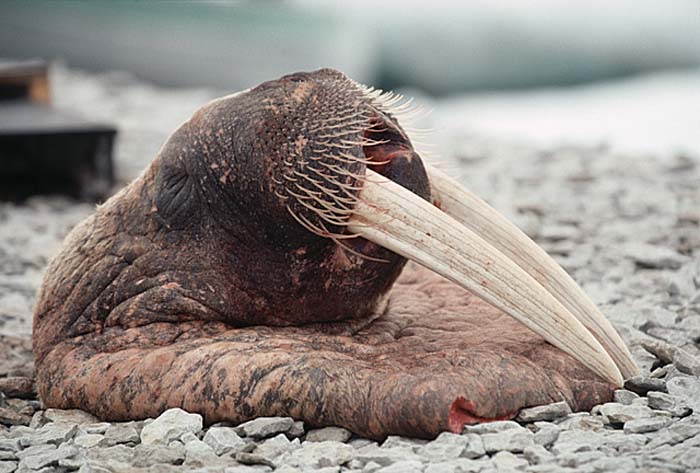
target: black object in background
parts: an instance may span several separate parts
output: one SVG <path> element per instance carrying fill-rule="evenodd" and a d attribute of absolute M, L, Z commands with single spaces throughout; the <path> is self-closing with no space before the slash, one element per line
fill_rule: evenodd
<path fill-rule="evenodd" d="M 101 200 L 108 196 L 114 182 L 114 173 L 112 157 L 113 142 L 117 131 L 113 126 L 88 121 L 80 117 L 60 111 L 51 106 L 47 65 L 40 61 L 10 62 L 0 62 L 0 199 L 18 201 L 33 195 L 59 193 L 85 200 Z"/>

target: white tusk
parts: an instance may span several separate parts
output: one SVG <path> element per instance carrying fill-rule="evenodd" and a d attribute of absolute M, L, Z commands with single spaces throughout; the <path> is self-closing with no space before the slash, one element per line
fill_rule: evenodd
<path fill-rule="evenodd" d="M 367 176 L 348 226 L 349 230 L 396 253 L 419 263 L 476 294 L 483 299 L 521 322 L 552 344 L 574 357 L 598 375 L 617 386 L 622 386 L 622 377 L 614 362 L 600 344 L 574 316 L 525 271 L 480 237 L 457 221 L 408 190 L 371 170 L 367 170 Z"/>
<path fill-rule="evenodd" d="M 554 261 L 545 251 L 502 215 L 477 196 L 465 189 L 457 182 L 442 172 L 430 166 L 426 166 L 431 185 L 434 203 L 442 210 L 489 242 L 502 253 L 526 271 L 548 291 L 595 336 L 614 360 L 624 378 L 627 379 L 638 374 L 638 370 L 627 347 L 613 326 L 565 270 Z"/>

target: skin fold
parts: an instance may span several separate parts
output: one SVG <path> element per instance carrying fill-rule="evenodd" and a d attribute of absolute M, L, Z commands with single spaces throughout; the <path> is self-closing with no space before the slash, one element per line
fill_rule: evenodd
<path fill-rule="evenodd" d="M 74 229 L 47 270 L 35 312 L 33 342 L 36 357 L 38 393 L 46 407 L 80 408 L 107 420 L 143 419 L 175 406 L 201 413 L 207 422 L 228 421 L 237 423 L 259 416 L 292 416 L 313 426 L 340 425 L 366 437 L 381 438 L 393 434 L 430 438 L 445 430 L 460 431 L 463 424 L 513 416 L 524 407 L 565 400 L 577 411 L 610 399 L 614 387 L 516 321 L 449 281 L 363 238 L 350 238 L 341 218 L 360 190 L 365 169 L 373 169 L 429 201 L 431 188 L 418 155 L 394 118 L 368 101 L 358 86 L 337 71 L 325 69 L 311 73 L 297 73 L 206 105 L 174 133 L 145 172 Z M 309 171 L 310 162 L 323 164 L 323 172 Z M 317 209 L 333 209 L 333 218 Z"/>

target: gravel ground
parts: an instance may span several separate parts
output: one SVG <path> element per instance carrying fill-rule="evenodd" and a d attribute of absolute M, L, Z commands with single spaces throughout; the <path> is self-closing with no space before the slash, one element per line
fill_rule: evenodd
<path fill-rule="evenodd" d="M 33 390 L 30 342 L 32 306 L 44 266 L 70 228 L 91 212 L 93 206 L 55 197 L 35 198 L 21 205 L 0 204 L 0 473 L 29 472 L 195 471 L 236 473 L 249 472 L 423 472 L 428 473 L 518 471 L 700 471 L 700 160 L 683 156 L 644 156 L 615 154 L 603 146 L 544 149 L 455 132 L 442 137 L 443 167 L 462 175 L 463 182 L 522 227 L 567 269 L 614 323 L 631 349 L 643 374 L 616 393 L 614 402 L 598 406 L 589 413 L 573 413 L 562 403 L 524 411 L 517 420 L 468 427 L 462 435 L 444 433 L 431 442 L 392 436 L 381 444 L 356 437 L 340 427 L 307 431 L 302 423 L 286 418 L 260 418 L 239 426 L 219 425 L 203 428 L 201 416 L 174 409 L 154 420 L 107 424 L 79 411 L 42 410 Z M 120 74 L 93 76 L 58 68 L 54 75 L 57 105 L 118 123 L 121 130 L 116 157 L 121 180 L 131 179 L 151 159 L 166 136 L 200 104 L 218 93 L 200 90 L 160 90 Z"/>

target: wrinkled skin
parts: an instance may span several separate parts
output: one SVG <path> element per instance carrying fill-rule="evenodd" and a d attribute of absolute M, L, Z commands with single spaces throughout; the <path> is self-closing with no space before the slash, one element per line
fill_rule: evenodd
<path fill-rule="evenodd" d="M 460 431 L 462 424 L 514 416 L 521 408 L 566 399 L 574 409 L 586 409 L 611 398 L 611 386 L 515 321 L 460 288 L 413 264 L 404 269 L 405 259 L 363 239 L 346 240 L 353 249 L 371 258 L 360 257 L 303 227 L 290 213 L 300 214 L 313 223 L 316 216 L 288 196 L 287 166 L 300 166 L 314 150 L 328 123 L 358 108 L 391 135 L 391 141 L 373 152 L 399 157 L 375 169 L 424 198 L 430 199 L 429 185 L 419 159 L 393 118 L 367 104 L 342 74 L 327 69 L 308 74 L 296 74 L 266 83 L 248 92 L 207 104 L 174 133 L 145 173 L 73 230 L 47 271 L 35 313 L 34 330 L 38 392 L 48 407 L 79 408 L 111 421 L 153 417 L 173 406 L 202 414 L 208 422 L 241 422 L 257 416 L 293 416 L 315 426 L 340 425 L 367 437 L 380 438 L 390 434 L 431 437 L 444 430 Z M 348 163 L 353 173 L 362 174 L 365 163 Z M 371 156 L 360 144 L 349 152 Z"/>

